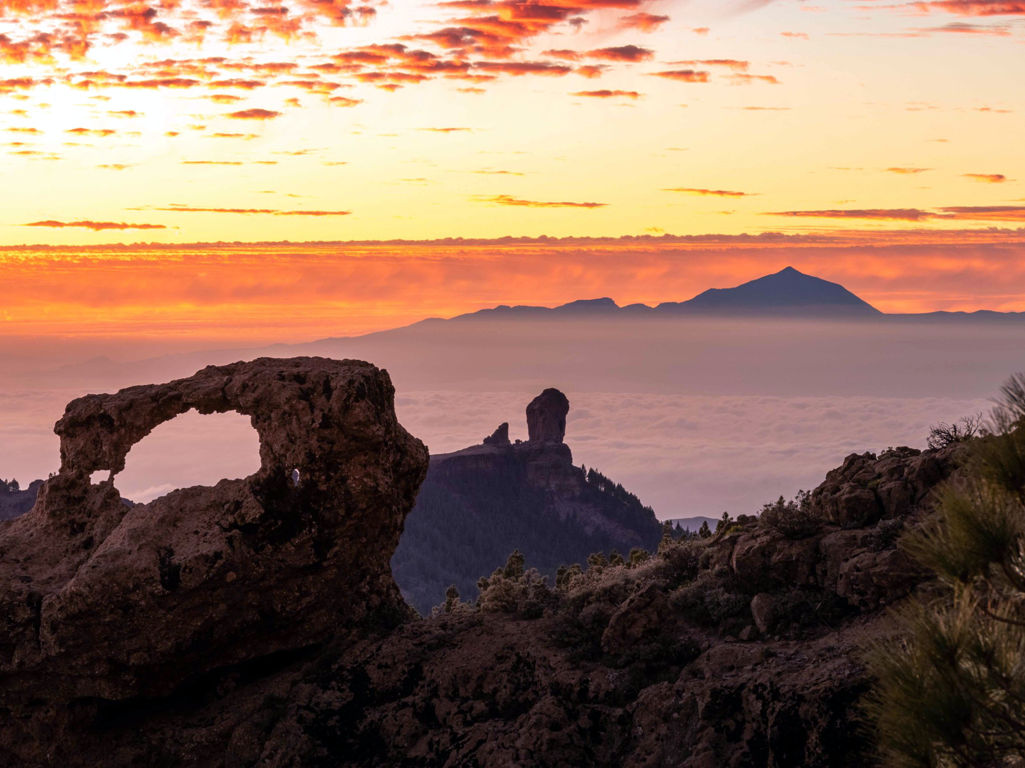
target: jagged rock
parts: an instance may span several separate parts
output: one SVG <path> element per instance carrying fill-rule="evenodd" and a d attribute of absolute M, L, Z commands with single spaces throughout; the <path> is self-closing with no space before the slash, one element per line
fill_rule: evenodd
<path fill-rule="evenodd" d="M 562 443 L 566 432 L 566 418 L 569 408 L 569 402 L 565 395 L 557 389 L 551 388 L 545 390 L 527 406 L 528 441 L 533 442 L 542 442 Z"/>
<path fill-rule="evenodd" d="M 427 465 L 427 449 L 398 425 L 393 408 L 394 391 L 387 374 L 364 362 L 299 358 L 290 360 L 264 359 L 204 369 L 192 377 L 160 385 L 133 387 L 112 395 L 90 395 L 71 402 L 55 429 L 61 440 L 61 470 L 43 485 L 34 509 L 0 528 L 0 666 L 7 696 L 17 692 L 50 702 L 88 697 L 116 700 L 163 695 L 212 670 L 310 646 L 382 612 L 400 614 L 405 608 L 387 565 Z M 192 408 L 202 413 L 237 411 L 249 416 L 260 440 L 261 469 L 249 478 L 176 491 L 149 504 L 125 507 L 113 483 L 130 448 L 158 425 Z M 109 471 L 110 479 L 92 485 L 91 473 Z"/>
<path fill-rule="evenodd" d="M 510 444 L 509 433 L 509 426 L 508 422 L 504 422 L 498 426 L 494 432 L 483 440 L 483 445 L 504 446 Z"/>

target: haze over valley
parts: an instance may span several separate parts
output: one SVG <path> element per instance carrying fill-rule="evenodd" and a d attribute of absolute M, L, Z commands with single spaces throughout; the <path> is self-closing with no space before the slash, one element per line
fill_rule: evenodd
<path fill-rule="evenodd" d="M 368 360 L 389 370 L 397 390 L 397 412 L 402 423 L 438 454 L 479 442 L 500 421 L 510 421 L 512 439 L 522 438 L 522 404 L 543 388 L 556 385 L 572 399 L 568 430 L 575 463 L 597 468 L 623 483 L 663 518 L 757 512 L 766 501 L 810 487 L 849 453 L 900 445 L 923 447 L 930 425 L 990 409 L 990 398 L 1010 371 L 1025 367 L 1025 323 L 1020 318 L 890 317 L 869 311 L 858 317 L 828 311 L 828 304 L 792 305 L 790 312 L 757 312 L 757 304 L 717 314 L 609 311 L 609 303 L 577 305 L 561 312 L 486 312 L 452 321 L 434 320 L 387 332 L 272 347 L 163 352 L 157 345 L 123 349 L 119 360 L 95 356 L 102 344 L 62 347 L 63 366 L 22 353 L 20 364 L 0 373 L 0 396 L 6 417 L 0 424 L 0 468 L 26 482 L 56 469 L 56 441 L 51 428 L 68 400 L 86 392 L 113 391 L 123 386 L 190 375 L 204 365 L 262 356 L 318 355 Z M 258 463 L 255 435 L 243 417 L 186 415 L 160 428 L 134 449 L 117 484 L 125 497 L 143 501 L 176 487 L 248 475 Z M 791 283 L 769 283 L 768 296 L 784 296 Z M 808 278 L 796 284 L 821 289 Z"/>

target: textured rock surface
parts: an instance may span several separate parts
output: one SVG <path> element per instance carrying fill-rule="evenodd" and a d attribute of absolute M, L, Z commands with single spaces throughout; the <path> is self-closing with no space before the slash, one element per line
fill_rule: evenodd
<path fill-rule="evenodd" d="M 210 670 L 317 643 L 374 613 L 404 609 L 387 564 L 426 468 L 427 449 L 403 430 L 394 417 L 392 387 L 386 374 L 366 363 L 305 358 L 289 360 L 262 360 L 204 369 L 191 378 L 75 399 L 55 428 L 61 440 L 61 472 L 44 483 L 33 511 L 0 528 L 0 671 L 8 693 L 22 690 L 57 701 L 91 696 L 111 700 L 164 695 Z M 127 451 L 156 426 L 192 408 L 204 413 L 235 411 L 250 416 L 260 440 L 261 470 L 247 479 L 176 491 L 147 505 L 124 506 L 111 479 L 91 485 L 89 475 L 100 470 L 115 474 L 123 468 Z M 49 681 L 44 691 L 37 689 L 41 674 Z"/>
<path fill-rule="evenodd" d="M 565 395 L 557 389 L 550 388 L 545 390 L 527 406 L 528 440 L 532 442 L 545 442 L 562 443 L 566 432 L 566 418 L 569 408 L 569 402 Z"/>

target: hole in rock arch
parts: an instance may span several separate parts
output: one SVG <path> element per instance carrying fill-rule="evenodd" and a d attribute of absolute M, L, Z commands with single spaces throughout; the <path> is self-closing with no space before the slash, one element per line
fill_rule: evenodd
<path fill-rule="evenodd" d="M 259 438 L 248 417 L 234 412 L 205 415 L 192 410 L 158 426 L 131 449 L 127 456 L 124 470 L 116 476 L 115 483 L 122 497 L 140 503 L 149 502 L 176 489 L 200 485 L 212 486 L 222 479 L 240 479 L 255 473 L 260 467 Z"/>

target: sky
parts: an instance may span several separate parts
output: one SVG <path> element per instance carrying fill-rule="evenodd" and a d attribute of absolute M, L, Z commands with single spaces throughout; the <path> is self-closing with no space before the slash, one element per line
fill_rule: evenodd
<path fill-rule="evenodd" d="M 1013 230 L 1025 221 L 1025 90 L 1025 3 L 1008 0 L 543 0 L 390 0 L 5 0 L 0 6 L 0 134 L 5 189 L 0 242 L 8 245 L 239 241 L 324 241 L 462 238 L 674 235 L 848 232 L 864 243 L 880 231 Z"/>

